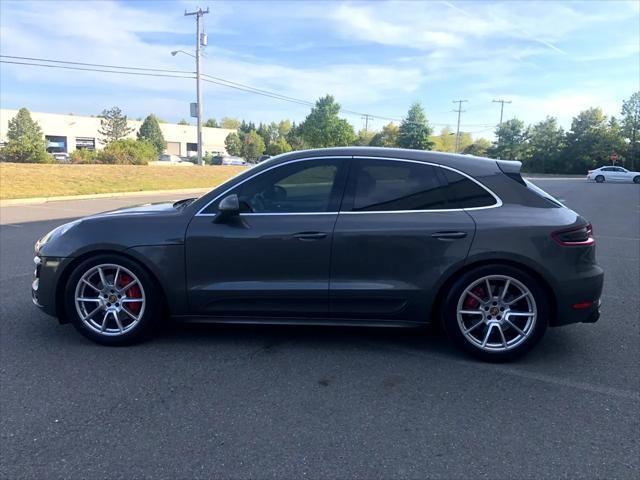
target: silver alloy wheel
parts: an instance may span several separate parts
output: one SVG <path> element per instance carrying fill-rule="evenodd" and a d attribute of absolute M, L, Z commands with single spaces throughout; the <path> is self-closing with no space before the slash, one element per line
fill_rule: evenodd
<path fill-rule="evenodd" d="M 79 280 L 75 290 L 75 305 L 79 317 L 86 326 L 98 334 L 106 336 L 117 336 L 129 332 L 138 325 L 144 313 L 146 301 L 145 292 L 142 284 L 134 273 L 121 265 L 113 264 L 101 264 L 93 267 L 83 274 Z"/>
<path fill-rule="evenodd" d="M 483 350 L 493 352 L 502 352 L 510 350 L 516 347 L 526 340 L 533 332 L 537 319 L 537 311 L 535 299 L 527 287 L 515 278 L 505 275 L 491 275 L 480 278 L 467 287 L 460 297 L 457 307 L 457 319 L 459 328 L 466 339 L 473 345 Z"/>

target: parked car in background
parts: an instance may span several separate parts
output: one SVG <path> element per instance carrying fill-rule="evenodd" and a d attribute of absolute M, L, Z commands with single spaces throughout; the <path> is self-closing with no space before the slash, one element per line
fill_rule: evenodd
<path fill-rule="evenodd" d="M 154 162 L 150 162 L 151 165 L 175 165 L 186 166 L 193 165 L 192 161 L 186 160 L 176 155 L 170 154 L 162 154 L 159 159 L 159 160 Z"/>
<path fill-rule="evenodd" d="M 250 164 L 244 159 L 240 157 L 232 156 L 226 156 L 222 158 L 222 165 L 233 165 L 246 166 Z"/>
<path fill-rule="evenodd" d="M 459 155 L 400 149 L 352 147 L 292 152 L 258 164 L 197 199 L 127 208 L 76 220 L 56 228 L 36 242 L 33 302 L 63 323 L 71 322 L 83 335 L 101 344 L 122 345 L 140 340 L 154 330 L 166 313 L 175 320 L 226 323 L 415 327 L 441 321 L 455 345 L 485 360 L 508 360 L 524 354 L 539 341 L 548 326 L 597 321 L 604 273 L 596 262 L 592 227 L 585 219 L 521 177 L 520 163 Z"/>
<path fill-rule="evenodd" d="M 587 180 L 590 181 L 595 181 L 596 183 L 611 182 L 625 182 L 627 183 L 632 182 L 640 185 L 640 172 L 630 171 L 622 167 L 616 166 L 604 166 L 597 169 L 588 171 Z"/>
<path fill-rule="evenodd" d="M 55 153 L 51 153 L 52 157 L 57 161 L 61 163 L 68 163 L 70 158 L 69 154 L 65 152 L 53 152 Z"/>

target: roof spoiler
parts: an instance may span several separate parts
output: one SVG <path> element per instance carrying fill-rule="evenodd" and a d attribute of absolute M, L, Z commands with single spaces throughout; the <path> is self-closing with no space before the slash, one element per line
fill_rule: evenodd
<path fill-rule="evenodd" d="M 518 161 L 500 160 L 495 160 L 499 168 L 505 175 L 523 185 L 526 185 L 524 181 L 521 176 L 520 171 L 522 166 L 522 162 Z"/>

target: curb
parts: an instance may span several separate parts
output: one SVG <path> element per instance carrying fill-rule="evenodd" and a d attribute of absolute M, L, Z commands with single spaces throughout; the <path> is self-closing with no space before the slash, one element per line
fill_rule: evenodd
<path fill-rule="evenodd" d="M 130 197 L 135 197 L 172 194 L 180 195 L 185 194 L 199 194 L 209 191 L 215 187 L 209 188 L 176 189 L 170 190 L 157 190 L 126 192 L 120 192 L 66 196 L 40 197 L 0 200 L 0 207 L 28 205 L 34 205 L 57 201 L 64 201 L 83 200 L 107 198 Z"/>

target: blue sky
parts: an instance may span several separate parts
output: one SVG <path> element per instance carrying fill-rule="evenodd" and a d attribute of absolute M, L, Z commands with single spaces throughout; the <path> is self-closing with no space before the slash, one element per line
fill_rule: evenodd
<path fill-rule="evenodd" d="M 573 115 L 590 106 L 601 106 L 608 115 L 618 115 L 622 101 L 640 88 L 640 1 L 494 2 L 447 1 L 371 2 L 305 1 L 275 2 L 199 2 L 202 7 L 210 6 L 212 12 L 204 17 L 204 27 L 210 38 L 202 68 L 211 75 L 312 101 L 330 92 L 346 109 L 388 117 L 403 117 L 412 101 L 421 101 L 436 129 L 456 123 L 453 99 L 468 99 L 462 118 L 463 130 L 489 137 L 499 117 L 499 106 L 490 101 L 499 97 L 513 101 L 505 107 L 505 118 L 519 117 L 529 124 L 554 115 L 567 128 Z M 196 7 L 196 2 L 160 1 L 15 2 L 3 0 L 0 6 L 0 50 L 1 54 L 129 66 L 193 70 L 193 60 L 185 55 L 171 56 L 169 52 L 177 49 L 194 50 L 194 19 L 183 16 L 184 10 Z M 153 112 L 170 122 L 189 117 L 189 103 L 195 99 L 193 80 L 134 77 L 0 64 L 0 104 L 6 108 L 27 107 L 32 110 L 93 115 L 115 104 L 133 118 Z M 306 107 L 204 83 L 204 118 L 230 116 L 256 121 L 302 120 L 309 111 Z M 359 130 L 364 121 L 357 115 L 344 115 Z M 379 129 L 386 122 L 374 119 L 369 128 Z"/>

